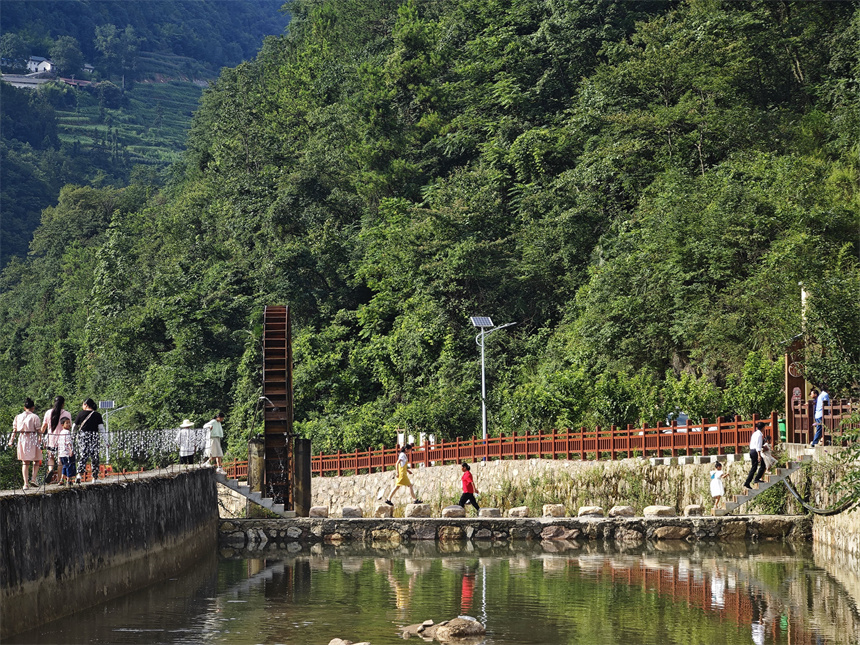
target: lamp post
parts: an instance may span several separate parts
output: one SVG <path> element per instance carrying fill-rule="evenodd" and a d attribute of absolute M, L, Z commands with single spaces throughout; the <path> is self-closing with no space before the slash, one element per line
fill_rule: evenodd
<path fill-rule="evenodd" d="M 494 332 L 499 330 L 517 324 L 513 322 L 494 327 L 490 318 L 483 316 L 474 316 L 469 318 L 474 326 L 482 330 L 476 337 L 476 343 L 481 347 L 481 390 L 482 412 L 482 439 L 486 443 L 487 435 L 486 396 L 485 361 L 485 346 L 484 341 L 485 337 Z"/>

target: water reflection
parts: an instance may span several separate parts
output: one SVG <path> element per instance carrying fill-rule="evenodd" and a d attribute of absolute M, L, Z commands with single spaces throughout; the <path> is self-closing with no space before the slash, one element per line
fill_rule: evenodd
<path fill-rule="evenodd" d="M 318 545 L 297 554 L 275 550 L 225 553 L 224 557 L 203 562 L 184 575 L 11 640 L 15 642 L 166 643 L 325 643 L 335 637 L 381 644 L 399 639 L 402 627 L 429 619 L 438 621 L 465 613 L 486 623 L 488 644 L 569 643 L 709 643 L 752 644 L 859 643 L 860 621 L 851 580 L 860 580 L 857 570 L 836 577 L 817 564 L 823 556 L 777 544 L 747 545 L 648 545 L 620 550 L 589 544 L 515 546 L 489 543 L 482 546 L 460 544 L 439 550 L 432 543 L 364 550 Z"/>

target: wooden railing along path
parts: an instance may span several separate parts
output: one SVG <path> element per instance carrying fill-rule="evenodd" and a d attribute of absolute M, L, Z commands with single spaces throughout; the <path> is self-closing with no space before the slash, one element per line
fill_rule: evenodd
<path fill-rule="evenodd" d="M 572 430 L 499 437 L 462 439 L 446 442 L 416 446 L 411 453 L 411 465 L 441 465 L 466 461 L 539 458 L 593 460 L 612 459 L 640 456 L 670 456 L 728 452 L 739 453 L 747 447 L 757 421 L 764 421 L 767 427 L 765 434 L 775 438 L 778 420 L 774 412 L 770 417 L 743 420 L 737 417 L 731 420 L 722 419 L 679 427 L 675 424 L 650 428 L 605 428 Z M 397 447 L 312 456 L 312 475 L 335 475 L 369 473 L 393 468 L 398 454 Z"/>

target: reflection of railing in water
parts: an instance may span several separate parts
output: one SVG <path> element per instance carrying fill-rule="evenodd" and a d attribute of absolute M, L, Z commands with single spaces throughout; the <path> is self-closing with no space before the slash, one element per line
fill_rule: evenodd
<path fill-rule="evenodd" d="M 696 569 L 682 573 L 676 565 L 665 568 L 653 567 L 642 561 L 628 567 L 620 567 L 618 562 L 606 560 L 600 569 L 588 570 L 600 579 L 642 588 L 644 592 L 655 591 L 661 596 L 670 598 L 674 602 L 684 602 L 708 612 L 717 613 L 722 618 L 744 627 L 762 623 L 762 606 L 769 604 L 762 593 L 745 587 L 730 589 L 725 584 L 729 581 L 724 579 L 722 589 L 714 586 L 712 579 L 714 573 Z M 789 616 L 786 622 L 771 620 L 764 625 L 774 641 L 781 642 L 787 638 L 787 642 L 799 645 L 818 643 L 815 635 Z"/>

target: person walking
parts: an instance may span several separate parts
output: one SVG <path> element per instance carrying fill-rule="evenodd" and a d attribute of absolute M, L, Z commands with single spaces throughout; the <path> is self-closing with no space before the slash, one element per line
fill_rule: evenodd
<path fill-rule="evenodd" d="M 176 436 L 176 441 L 179 446 L 179 464 L 193 464 L 194 456 L 197 448 L 196 435 L 194 431 L 194 423 L 188 419 L 185 419 L 180 426 Z"/>
<path fill-rule="evenodd" d="M 385 500 L 386 504 L 393 506 L 391 499 L 399 486 L 407 487 L 414 503 L 424 503 L 414 494 L 413 486 L 409 478 L 411 471 L 408 466 L 409 461 L 407 452 L 412 450 L 413 446 L 407 443 L 400 450 L 396 464 L 396 468 L 397 478 L 394 486 Z"/>
<path fill-rule="evenodd" d="M 765 426 L 764 422 L 759 421 L 755 425 L 755 430 L 751 436 L 750 445 L 750 453 L 751 467 L 747 478 L 744 484 L 744 489 L 751 489 L 751 483 L 762 483 L 762 479 L 766 465 L 764 460 L 760 458 L 763 448 L 763 430 Z M 755 481 L 752 480 L 755 475 Z"/>
<path fill-rule="evenodd" d="M 815 448 L 816 444 L 823 438 L 824 424 L 823 420 L 824 414 L 824 409 L 825 403 L 830 403 L 830 397 L 823 383 L 816 400 L 816 405 L 814 414 L 814 418 L 816 431 L 813 439 L 810 445 L 811 448 Z"/>
<path fill-rule="evenodd" d="M 85 471 L 87 462 L 91 462 L 92 478 L 94 482 L 99 479 L 100 451 L 100 436 L 104 429 L 104 421 L 102 416 L 97 410 L 96 402 L 88 397 L 82 404 L 82 409 L 76 417 L 72 430 L 78 440 L 79 452 L 79 464 L 76 482 L 80 484 L 81 474 Z"/>
<path fill-rule="evenodd" d="M 34 411 L 35 405 L 32 399 L 27 397 L 24 402 L 24 411 L 15 417 L 13 421 L 13 429 L 7 444 L 11 447 L 17 435 L 17 457 L 22 463 L 23 489 L 28 490 L 31 484 L 37 487 L 36 474 L 43 455 L 40 446 L 40 419 Z"/>
<path fill-rule="evenodd" d="M 64 409 L 65 400 L 63 396 L 55 396 L 53 403 L 53 407 L 45 412 L 41 429 L 43 437 L 43 443 L 47 457 L 48 469 L 44 479 L 44 484 L 51 484 L 57 474 L 59 460 L 58 459 L 58 442 L 63 420 L 68 419 L 71 423 L 71 415 L 68 411 Z"/>
<path fill-rule="evenodd" d="M 71 418 L 64 418 L 62 421 L 62 429 L 59 435 L 58 444 L 58 449 L 59 459 L 62 465 L 62 478 L 61 485 L 70 485 L 72 482 L 72 478 L 76 477 L 77 473 L 74 452 L 74 444 L 71 432 Z"/>
<path fill-rule="evenodd" d="M 725 495 L 725 489 L 723 479 L 726 474 L 723 470 L 721 462 L 716 462 L 710 474 L 710 492 L 713 499 L 714 505 L 712 513 L 715 517 L 722 497 Z"/>
<path fill-rule="evenodd" d="M 477 512 L 481 511 L 475 497 L 478 491 L 474 483 L 473 477 L 470 471 L 470 465 L 463 461 L 461 464 L 462 475 L 461 480 L 463 492 L 461 496 L 458 504 L 465 509 L 466 504 L 472 504 Z"/>
<path fill-rule="evenodd" d="M 223 452 L 221 445 L 221 440 L 224 435 L 222 423 L 226 417 L 223 413 L 219 411 L 213 419 L 202 426 L 209 431 L 209 443 L 207 464 L 214 459 L 217 472 L 224 474 L 222 466 Z"/>

